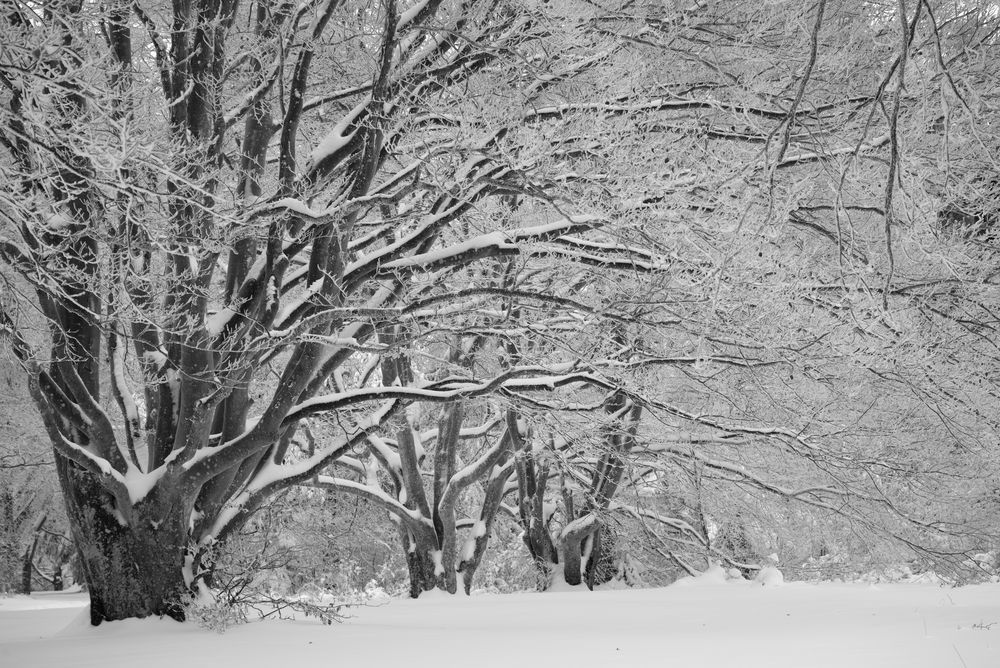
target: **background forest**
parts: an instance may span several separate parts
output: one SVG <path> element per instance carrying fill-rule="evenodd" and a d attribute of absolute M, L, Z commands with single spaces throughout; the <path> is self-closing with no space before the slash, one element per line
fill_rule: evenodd
<path fill-rule="evenodd" d="M 301 595 L 499 590 L 586 584 L 659 585 L 717 564 L 750 579 L 777 565 L 787 578 L 881 577 L 930 570 L 953 582 L 995 575 L 1000 491 L 998 402 L 1000 5 L 957 1 L 502 0 L 12 1 L 0 15 L 0 591 L 86 583 L 94 622 L 157 614 L 183 618 L 190 593 L 214 591 L 230 602 Z"/>

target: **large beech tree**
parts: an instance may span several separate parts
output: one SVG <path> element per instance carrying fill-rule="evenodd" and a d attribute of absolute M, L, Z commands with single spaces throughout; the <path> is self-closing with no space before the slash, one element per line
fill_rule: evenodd
<path fill-rule="evenodd" d="M 606 56 L 595 37 L 555 53 L 532 45 L 559 23 L 520 3 L 488 2 L 306 0 L 302 3 L 201 0 L 167 4 L 69 0 L 41 5 L 14 2 L 0 15 L 3 171 L 1 258 L 5 262 L 3 328 L 24 368 L 53 446 L 68 513 L 90 593 L 92 622 L 155 614 L 184 617 L 180 599 L 205 577 L 211 545 L 237 528 L 269 494 L 314 476 L 413 401 L 451 402 L 516 386 L 524 391 L 589 380 L 574 362 L 457 369 L 402 385 L 383 384 L 370 372 L 393 347 L 378 340 L 379 328 L 433 316 L 439 323 L 490 298 L 490 290 L 456 290 L 449 277 L 486 258 L 527 254 L 572 234 L 577 244 L 608 221 L 548 186 L 544 153 L 522 151 L 521 123 L 550 87 L 587 71 Z M 337 427 L 313 447 L 301 448 L 296 429 L 306 417 L 332 414 Z M 526 200 L 514 215 L 496 213 L 487 202 L 516 195 Z M 589 251 L 590 260 L 629 255 L 628 249 L 605 244 Z"/>

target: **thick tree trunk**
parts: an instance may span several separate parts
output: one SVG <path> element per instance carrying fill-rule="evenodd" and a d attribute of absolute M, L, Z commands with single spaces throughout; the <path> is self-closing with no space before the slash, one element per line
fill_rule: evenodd
<path fill-rule="evenodd" d="M 575 586 L 580 585 L 583 581 L 584 569 L 584 563 L 582 558 L 580 541 L 565 541 L 562 574 L 564 581 L 571 586 Z"/>
<path fill-rule="evenodd" d="M 596 586 L 604 584 L 614 579 L 618 574 L 615 560 L 618 536 L 606 525 L 602 525 L 590 536 L 589 557 L 585 571 L 587 587 L 592 590 Z"/>
<path fill-rule="evenodd" d="M 532 560 L 535 568 L 536 582 L 536 590 L 543 591 L 547 589 L 553 584 L 553 577 L 558 577 L 559 567 L 559 559 L 555 552 L 553 552 L 549 561 L 536 557 Z"/>
<path fill-rule="evenodd" d="M 437 571 L 437 566 L 431 554 L 427 550 L 418 548 L 408 551 L 406 557 L 410 586 L 410 598 L 417 598 L 424 592 L 440 588 L 446 591 L 443 579 Z"/>
<path fill-rule="evenodd" d="M 543 527 L 543 531 L 535 531 L 527 530 L 523 532 L 522 539 L 530 554 L 536 573 L 536 586 L 539 591 L 544 591 L 551 586 L 553 577 L 558 577 L 557 573 L 560 562 L 559 553 L 550 535 L 547 527 Z"/>
<path fill-rule="evenodd" d="M 561 552 L 563 560 L 563 577 L 566 583 L 572 586 L 576 586 L 584 582 L 593 553 L 595 533 L 600 529 L 599 521 L 593 513 L 588 512 L 574 520 L 564 528 L 561 540 Z M 587 581 L 588 586 L 592 588 L 591 582 Z"/>
<path fill-rule="evenodd" d="M 63 460 L 58 467 L 68 514 L 90 598 L 92 624 L 123 619 L 165 615 L 182 622 L 184 618 L 182 600 L 188 588 L 184 573 L 187 538 L 186 514 L 178 496 L 167 498 L 154 494 L 127 510 L 127 516 L 115 507 L 115 500 L 81 469 Z"/>
<path fill-rule="evenodd" d="M 597 585 L 605 584 L 614 579 L 617 574 L 615 559 L 616 554 L 617 536 L 607 526 L 596 523 L 584 531 L 572 534 L 564 539 L 563 550 L 563 577 L 566 583 L 575 586 L 584 582 L 591 591 Z"/>

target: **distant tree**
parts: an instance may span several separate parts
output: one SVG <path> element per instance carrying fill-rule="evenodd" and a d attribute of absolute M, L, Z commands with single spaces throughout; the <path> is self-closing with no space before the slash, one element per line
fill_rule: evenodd
<path fill-rule="evenodd" d="M 38 467 L 24 468 L 0 468 L 0 591 L 28 594 L 38 587 L 61 590 L 68 576 L 65 570 L 75 553 L 70 540 L 64 533 L 66 527 L 65 518 L 60 509 L 57 488 L 50 472 Z"/>

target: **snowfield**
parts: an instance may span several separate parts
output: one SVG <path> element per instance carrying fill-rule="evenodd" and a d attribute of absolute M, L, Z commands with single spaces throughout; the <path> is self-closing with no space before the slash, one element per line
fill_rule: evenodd
<path fill-rule="evenodd" d="M 773 586 L 701 577 L 658 590 L 569 591 L 464 597 L 430 594 L 417 601 L 396 599 L 383 605 L 352 608 L 346 621 L 328 627 L 313 619 L 256 622 L 231 628 L 224 634 L 168 620 L 136 620 L 88 627 L 84 594 L 46 594 L 0 599 L 0 665 L 21 668 L 63 667 L 152 668 L 324 666 L 393 667 L 511 666 L 598 667 L 616 666 L 854 668 L 1000 668 L 1000 584 L 990 584 L 951 589 L 929 584 L 817 584 L 795 583 Z"/>

